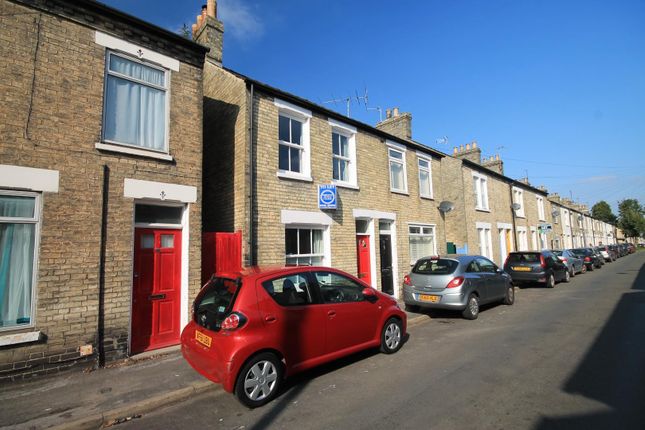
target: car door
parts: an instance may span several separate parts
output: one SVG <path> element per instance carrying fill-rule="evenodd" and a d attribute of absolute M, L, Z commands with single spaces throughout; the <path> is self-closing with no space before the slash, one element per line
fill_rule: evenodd
<path fill-rule="evenodd" d="M 554 279 L 557 281 L 564 279 L 567 269 L 565 264 L 558 258 L 553 254 L 549 252 L 545 252 L 543 255 L 545 259 L 547 266 L 552 270 L 554 275 Z"/>
<path fill-rule="evenodd" d="M 283 274 L 262 279 L 258 288 L 258 307 L 262 321 L 267 330 L 265 337 L 266 347 L 275 348 L 283 352 L 288 367 L 292 368 L 307 367 L 307 363 L 325 354 L 326 318 L 325 310 L 316 301 L 310 278 L 305 272 Z"/>
<path fill-rule="evenodd" d="M 491 261 L 484 257 L 479 257 L 475 260 L 480 269 L 480 273 L 482 277 L 481 289 L 485 292 L 485 301 L 493 301 L 504 295 L 504 287 L 505 282 L 500 273 L 497 272 L 497 266 Z"/>
<path fill-rule="evenodd" d="M 382 305 L 379 299 L 375 302 L 367 301 L 362 293 L 365 286 L 342 274 L 332 271 L 312 271 L 314 280 L 320 292 L 324 314 L 326 318 L 326 353 L 331 354 L 340 352 L 374 340 L 379 330 L 378 326 Z"/>

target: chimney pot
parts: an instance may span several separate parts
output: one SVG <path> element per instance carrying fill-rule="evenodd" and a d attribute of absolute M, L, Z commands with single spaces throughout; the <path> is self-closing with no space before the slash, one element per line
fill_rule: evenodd
<path fill-rule="evenodd" d="M 196 24 L 198 29 L 201 28 L 203 20 L 203 16 L 201 14 L 197 16 Z"/>
<path fill-rule="evenodd" d="M 466 151 L 469 151 L 470 149 L 470 144 L 467 143 L 465 147 Z"/>
<path fill-rule="evenodd" d="M 398 107 L 394 107 L 392 113 L 393 117 L 398 117 L 399 115 L 399 109 Z"/>
<path fill-rule="evenodd" d="M 477 142 L 474 140 L 472 143 L 472 147 L 473 149 L 477 148 Z"/>
<path fill-rule="evenodd" d="M 458 147 L 455 146 L 453 150 L 453 154 L 457 154 L 458 152 Z"/>
<path fill-rule="evenodd" d="M 460 145 L 459 150 L 461 152 L 465 151 L 464 150 L 464 146 L 462 145 Z"/>
<path fill-rule="evenodd" d="M 207 3 L 207 15 L 213 18 L 216 18 L 217 13 L 216 12 L 216 5 L 215 0 L 208 0 Z"/>
<path fill-rule="evenodd" d="M 392 114 L 391 113 L 391 109 L 387 108 L 386 111 L 386 119 L 387 119 L 391 118 Z"/>

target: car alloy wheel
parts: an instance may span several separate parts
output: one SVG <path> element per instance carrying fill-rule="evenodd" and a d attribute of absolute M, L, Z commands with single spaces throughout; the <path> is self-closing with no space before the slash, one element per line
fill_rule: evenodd
<path fill-rule="evenodd" d="M 467 319 L 473 320 L 477 318 L 479 313 L 479 301 L 478 297 L 474 294 L 470 294 L 465 308 L 462 314 L 463 317 Z"/>
<path fill-rule="evenodd" d="M 260 406 L 268 402 L 273 399 L 277 393 L 282 377 L 282 368 L 281 364 L 275 355 L 271 353 L 262 353 L 254 357 L 245 365 L 241 371 L 236 384 L 235 391 L 238 398 L 243 404 L 252 408 Z"/>
<path fill-rule="evenodd" d="M 506 294 L 504 298 L 503 303 L 506 305 L 510 305 L 514 304 L 514 289 L 513 285 L 509 285 L 507 288 Z"/>
<path fill-rule="evenodd" d="M 555 284 L 555 280 L 553 274 L 550 274 L 547 280 L 546 288 L 554 288 Z"/>
<path fill-rule="evenodd" d="M 397 352 L 402 345 L 402 327 L 401 323 L 398 319 L 394 318 L 390 318 L 386 323 L 383 330 L 381 337 L 381 351 L 387 354 L 391 354 Z"/>
<path fill-rule="evenodd" d="M 570 281 L 570 274 L 568 270 L 567 271 L 566 269 L 565 274 L 564 282 L 567 283 Z"/>

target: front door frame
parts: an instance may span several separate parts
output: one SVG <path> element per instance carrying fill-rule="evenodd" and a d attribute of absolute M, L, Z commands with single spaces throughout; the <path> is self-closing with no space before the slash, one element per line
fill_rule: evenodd
<path fill-rule="evenodd" d="M 396 229 L 396 221 L 392 219 L 379 219 L 379 224 L 381 221 L 389 223 L 389 230 L 383 230 L 383 235 L 390 235 L 391 256 L 392 262 L 392 269 L 393 291 L 392 297 L 397 298 L 399 297 L 398 272 L 399 268 L 398 261 L 397 242 Z M 381 230 L 379 225 L 379 244 L 380 240 Z"/>
<path fill-rule="evenodd" d="M 131 242 L 132 246 L 132 272 L 134 272 L 135 233 L 137 228 L 163 229 L 180 230 L 181 238 L 181 255 L 180 296 L 180 332 L 188 323 L 188 301 L 189 257 L 189 204 L 177 202 L 168 202 L 151 199 L 135 199 L 133 206 L 133 221 L 132 238 Z M 141 204 L 157 206 L 163 206 L 182 207 L 181 224 L 139 223 L 134 222 L 134 212 L 136 204 Z M 132 328 L 133 320 L 132 316 L 133 312 L 134 285 L 132 284 L 130 288 L 131 301 L 130 306 L 130 319 L 128 328 L 129 332 L 128 341 L 128 353 L 132 356 Z"/>

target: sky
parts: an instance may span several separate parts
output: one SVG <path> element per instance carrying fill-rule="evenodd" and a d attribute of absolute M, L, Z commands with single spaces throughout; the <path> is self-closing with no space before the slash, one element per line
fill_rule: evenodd
<path fill-rule="evenodd" d="M 517 179 L 528 176 L 531 186 L 545 185 L 548 190 L 590 206 L 605 199 L 617 214 L 617 201 L 633 197 L 645 205 L 645 1 L 641 0 L 459 0 L 395 1 L 373 0 L 218 0 L 218 17 L 225 25 L 223 63 L 228 68 L 346 115 L 347 103 L 339 100 L 350 98 L 350 117 L 373 126 L 380 120 L 378 110 L 395 107 L 412 114 L 412 139 L 443 152 L 452 153 L 453 148 L 476 140 L 484 156 L 499 154 L 504 162 L 504 175 Z M 176 33 L 184 23 L 190 26 L 206 0 L 103 0 L 104 3 Z"/>

